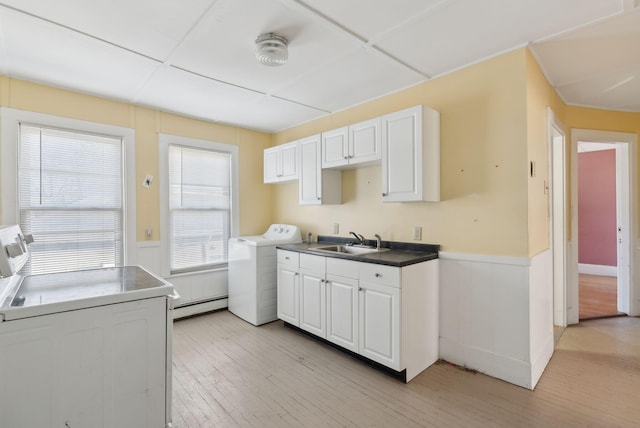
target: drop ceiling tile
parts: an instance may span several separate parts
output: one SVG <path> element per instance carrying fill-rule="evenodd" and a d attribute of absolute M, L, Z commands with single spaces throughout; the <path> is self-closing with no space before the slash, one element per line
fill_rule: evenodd
<path fill-rule="evenodd" d="M 635 12 L 620 16 L 576 30 L 559 37 L 536 43 L 532 47 L 537 56 L 543 64 L 552 84 L 561 86 L 609 73 L 612 70 L 621 70 L 640 62 L 640 10 Z"/>
<path fill-rule="evenodd" d="M 542 0 L 531 2 L 504 0 L 461 0 L 448 3 L 429 14 L 391 33 L 378 43 L 383 49 L 429 75 L 436 76 L 525 44 L 592 21 L 619 12 L 622 6 L 620 0 Z"/>
<path fill-rule="evenodd" d="M 122 100 L 130 101 L 132 96 L 159 64 L 149 59 L 43 21 L 37 20 L 7 9 L 0 9 L 0 24 L 2 36 L 2 59 L 7 62 L 0 67 L 10 76 Z"/>
<path fill-rule="evenodd" d="M 268 93 L 272 88 L 280 86 L 359 46 L 359 42 L 346 34 L 332 30 L 330 26 L 286 6 L 284 2 L 272 0 L 219 0 L 171 58 L 171 63 L 176 66 L 224 81 L 231 82 L 237 85 Z M 256 37 L 263 32 L 275 32 L 289 39 L 289 60 L 286 65 L 278 67 L 267 67 L 256 62 L 254 53 Z"/>
<path fill-rule="evenodd" d="M 613 109 L 630 110 L 639 104 L 637 93 L 640 93 L 640 64 L 637 65 L 628 67 L 624 70 L 613 72 L 577 82 L 557 87 L 559 93 L 565 101 L 571 104 L 590 106 L 600 106 L 604 108 Z"/>
<path fill-rule="evenodd" d="M 402 0 L 373 2 L 369 0 L 302 0 L 303 3 L 344 27 L 348 28 L 356 34 L 368 40 L 420 14 L 428 11 L 435 6 L 443 2 L 442 0 Z"/>
<path fill-rule="evenodd" d="M 284 101 L 271 98 L 262 94 L 212 80 L 170 67 L 164 67 L 153 76 L 140 94 L 138 103 L 158 108 L 167 111 L 211 121 L 231 124 L 271 132 L 286 128 L 289 123 L 303 122 L 327 113 Z"/>
<path fill-rule="evenodd" d="M 335 111 L 364 102 L 415 84 L 425 80 L 425 77 L 405 67 L 374 50 L 369 48 L 359 48 L 354 52 L 307 75 L 290 85 L 281 88 L 275 91 L 275 95 L 329 111 Z"/>
<path fill-rule="evenodd" d="M 2 0 L 4 4 L 91 35 L 162 61 L 184 36 L 210 4 L 210 0 L 93 0 L 58 0 L 54 1 L 32 0 Z"/>

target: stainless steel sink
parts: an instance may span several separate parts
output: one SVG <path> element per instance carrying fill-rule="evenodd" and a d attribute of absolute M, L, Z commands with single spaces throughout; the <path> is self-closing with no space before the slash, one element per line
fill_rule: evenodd
<path fill-rule="evenodd" d="M 379 250 L 374 247 L 367 246 L 353 245 L 332 245 L 330 246 L 318 247 L 314 248 L 314 250 L 330 252 L 331 253 L 349 254 L 354 255 L 359 255 L 371 253 L 387 251 L 387 248 L 382 248 Z"/>

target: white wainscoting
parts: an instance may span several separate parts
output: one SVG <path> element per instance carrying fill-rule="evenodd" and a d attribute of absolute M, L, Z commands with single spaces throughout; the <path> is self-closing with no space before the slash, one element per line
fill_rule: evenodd
<path fill-rule="evenodd" d="M 548 342 L 553 352 L 553 338 L 552 299 L 550 250 L 532 258 L 506 257 L 440 252 L 440 357 L 453 363 L 496 377 L 523 387 L 533 389 L 548 361 Z"/>
<path fill-rule="evenodd" d="M 191 315 L 216 309 L 227 307 L 228 285 L 227 268 L 166 276 L 161 276 L 161 250 L 159 241 L 146 241 L 137 243 L 137 263 L 154 274 L 162 277 L 171 283 L 180 295 L 176 317 Z"/>

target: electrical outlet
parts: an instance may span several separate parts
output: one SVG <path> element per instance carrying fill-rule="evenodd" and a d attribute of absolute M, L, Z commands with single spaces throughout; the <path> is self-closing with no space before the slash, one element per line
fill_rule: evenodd
<path fill-rule="evenodd" d="M 416 240 L 422 240 L 422 227 L 416 226 L 414 226 L 413 233 L 413 239 Z"/>
<path fill-rule="evenodd" d="M 339 232 L 339 223 L 334 223 L 333 226 L 333 234 L 338 234 Z"/>

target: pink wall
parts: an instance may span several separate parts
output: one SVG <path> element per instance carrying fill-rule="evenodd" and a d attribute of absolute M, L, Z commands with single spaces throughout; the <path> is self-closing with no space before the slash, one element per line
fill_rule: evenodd
<path fill-rule="evenodd" d="M 616 209 L 616 169 L 615 150 L 603 150 L 578 154 L 578 202 L 579 263 L 613 266 L 617 266 L 617 232 Z"/>

